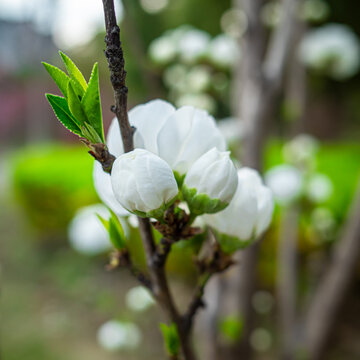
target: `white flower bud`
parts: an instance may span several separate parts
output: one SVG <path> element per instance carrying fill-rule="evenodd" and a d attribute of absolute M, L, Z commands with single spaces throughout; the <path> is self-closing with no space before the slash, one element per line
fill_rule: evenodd
<path fill-rule="evenodd" d="M 157 136 L 158 154 L 163 159 L 168 162 L 172 169 L 176 171 L 181 175 L 185 174 L 196 160 L 205 153 L 214 147 L 221 151 L 226 150 L 226 144 L 225 140 L 216 126 L 215 119 L 205 111 L 197 109 L 191 106 L 184 106 L 179 109 L 171 116 L 167 118 Z"/>
<path fill-rule="evenodd" d="M 238 171 L 238 184 L 236 192 L 227 208 L 219 213 L 204 216 L 206 222 L 218 232 L 218 239 L 224 250 L 224 251 L 231 252 L 237 249 L 249 245 L 250 241 L 260 236 L 266 230 L 270 223 L 273 211 L 273 200 L 271 191 L 263 185 L 260 176 L 255 170 L 244 167 Z"/>
<path fill-rule="evenodd" d="M 230 152 L 221 152 L 213 148 L 198 159 L 192 166 L 185 177 L 183 188 L 184 199 L 187 201 L 192 212 L 196 214 L 209 213 L 217 212 L 225 208 L 231 200 L 236 190 L 238 182 L 236 171 L 234 166 L 229 156 Z"/>
<path fill-rule="evenodd" d="M 178 193 L 178 189 L 176 181 L 172 171 L 168 164 L 157 156 L 143 149 L 136 149 L 128 153 L 122 155 L 116 159 L 113 165 L 111 177 L 112 186 L 116 199 L 128 210 L 142 216 L 155 216 L 155 211 L 160 211 L 165 209 L 172 201 Z"/>

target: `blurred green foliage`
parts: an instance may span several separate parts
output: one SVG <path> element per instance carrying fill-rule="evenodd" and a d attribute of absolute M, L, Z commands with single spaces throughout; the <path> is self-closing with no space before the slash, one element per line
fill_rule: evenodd
<path fill-rule="evenodd" d="M 32 225 L 44 235 L 63 234 L 69 222 L 78 208 L 96 202 L 97 198 L 92 181 L 92 171 L 93 161 L 83 146 L 52 144 L 44 144 L 21 149 L 14 155 L 13 170 L 13 185 L 16 198 L 23 208 Z"/>

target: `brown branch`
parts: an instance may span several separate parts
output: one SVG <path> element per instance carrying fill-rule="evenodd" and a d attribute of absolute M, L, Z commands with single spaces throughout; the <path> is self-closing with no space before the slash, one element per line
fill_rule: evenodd
<path fill-rule="evenodd" d="M 127 110 L 127 101 L 128 89 L 125 82 L 126 78 L 125 63 L 120 38 L 120 29 L 117 24 L 113 0 L 103 0 L 103 5 L 105 17 L 106 35 L 105 40 L 106 46 L 105 55 L 107 59 L 110 72 L 110 79 L 114 90 L 115 106 L 112 107 L 112 111 L 116 114 L 120 126 L 121 134 L 125 153 L 134 150 L 133 139 L 133 130 L 129 124 Z"/>
<path fill-rule="evenodd" d="M 354 200 L 342 237 L 336 245 L 333 253 L 333 257 L 330 265 L 321 283 L 310 304 L 305 321 L 305 347 L 311 360 L 317 360 L 322 358 L 326 343 L 336 319 L 337 314 L 344 299 L 349 286 L 360 255 L 360 183 L 359 184 L 357 194 Z"/>

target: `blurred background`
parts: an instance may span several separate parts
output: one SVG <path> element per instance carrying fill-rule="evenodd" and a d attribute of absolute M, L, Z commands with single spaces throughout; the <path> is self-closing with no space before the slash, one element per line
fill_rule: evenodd
<path fill-rule="evenodd" d="M 207 110 L 215 117 L 237 161 L 263 170 L 265 181 L 273 190 L 277 206 L 273 223 L 258 249 L 252 290 L 247 294 L 252 321 L 232 307 L 226 307 L 216 316 L 217 350 L 209 343 L 200 319 L 196 334 L 198 349 L 206 348 L 213 354 L 246 342 L 246 359 L 360 359 L 360 269 L 358 261 L 360 250 L 360 207 L 356 201 L 360 163 L 360 3 L 355 0 L 300 0 L 292 26 L 292 40 L 283 40 L 283 47 L 271 47 L 280 54 L 286 53 L 277 78 L 264 88 L 256 82 L 274 34 L 281 30 L 288 15 L 287 1 L 171 0 L 115 0 L 126 61 L 129 108 L 154 98 L 164 98 L 178 106 L 193 105 Z M 110 110 L 113 100 L 105 56 L 103 13 L 101 0 L 0 0 L 0 227 L 1 323 L 0 356 L 4 360 L 110 359 L 164 359 L 161 335 L 157 324 L 162 315 L 146 292 L 124 270 L 106 271 L 110 244 L 94 213 L 104 211 L 94 189 L 92 176 L 93 162 L 85 147 L 57 121 L 43 94 L 59 92 L 41 64 L 43 60 L 63 69 L 57 52 L 59 48 L 70 56 L 88 78 L 94 61 L 99 63 L 104 122 L 106 130 L 112 118 Z M 169 258 L 169 270 L 180 305 L 190 293 L 195 270 L 191 262 L 192 247 L 177 246 Z M 266 132 L 251 144 L 260 148 L 256 160 L 246 155 L 251 150 L 248 115 L 244 109 L 248 103 L 250 83 L 255 95 L 272 88 L 270 99 L 257 98 L 257 109 L 264 107 Z M 122 219 L 139 266 L 145 266 L 135 219 Z M 307 343 L 307 334 L 324 334 L 316 345 Z M 255 43 L 261 50 L 253 52 Z M 228 355 L 227 359 L 241 358 Z"/>

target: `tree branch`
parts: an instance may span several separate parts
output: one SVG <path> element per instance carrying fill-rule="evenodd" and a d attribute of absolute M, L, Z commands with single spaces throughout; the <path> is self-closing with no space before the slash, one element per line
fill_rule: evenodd
<path fill-rule="evenodd" d="M 105 55 L 107 59 L 110 72 L 110 79 L 114 90 L 115 106 L 112 107 L 112 111 L 115 113 L 120 125 L 121 134 L 125 153 L 134 150 L 133 141 L 133 130 L 129 124 L 127 110 L 127 99 L 128 89 L 125 82 L 126 78 L 125 63 L 120 38 L 120 29 L 117 24 L 113 0 L 103 0 L 103 5 L 105 18 L 106 34 L 105 40 L 106 46 Z"/>

